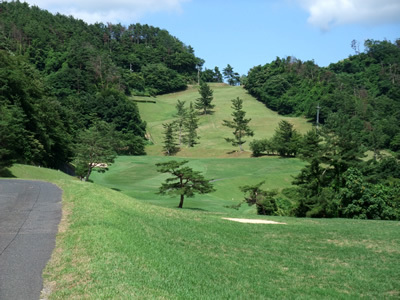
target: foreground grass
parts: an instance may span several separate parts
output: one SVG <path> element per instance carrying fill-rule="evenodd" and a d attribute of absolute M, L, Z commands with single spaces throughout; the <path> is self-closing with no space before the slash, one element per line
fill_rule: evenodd
<path fill-rule="evenodd" d="M 182 147 L 178 155 L 185 157 L 248 157 L 252 154 L 249 148 L 249 143 L 254 139 L 271 138 L 280 121 L 284 119 L 292 123 L 300 133 L 304 133 L 311 128 L 311 124 L 305 119 L 301 118 L 283 117 L 269 109 L 263 104 L 250 95 L 240 86 L 234 87 L 222 84 L 209 84 L 213 90 L 215 108 L 212 114 L 200 116 L 198 133 L 200 137 L 200 144 L 193 148 Z M 177 100 L 186 101 L 187 105 L 191 102 L 195 102 L 200 97 L 197 86 L 191 86 L 185 91 L 158 96 L 155 100 L 156 103 L 138 103 L 140 114 L 143 120 L 147 121 L 147 130 L 154 144 L 146 148 L 148 155 L 162 155 L 163 132 L 164 130 L 162 124 L 173 121 L 175 117 Z M 231 145 L 224 140 L 224 137 L 232 137 L 232 129 L 221 125 L 224 120 L 232 120 L 232 115 L 231 100 L 238 97 L 243 98 L 243 110 L 246 111 L 246 118 L 252 119 L 249 125 L 254 131 L 255 134 L 253 138 L 248 138 L 244 148 L 248 151 L 241 153 L 237 152 L 238 148 Z"/>
<path fill-rule="evenodd" d="M 177 206 L 178 202 L 177 197 L 172 198 L 167 196 L 156 195 L 162 182 L 169 176 L 157 172 L 155 164 L 171 160 L 189 160 L 188 166 L 202 172 L 207 179 L 212 179 L 216 191 L 206 195 L 197 195 L 193 198 L 185 199 L 184 208 L 199 209 L 216 212 L 229 212 L 233 210 L 224 206 L 238 204 L 244 196 L 239 187 L 245 185 L 252 185 L 264 181 L 263 189 L 280 189 L 290 187 L 294 175 L 298 174 L 304 163 L 298 159 L 286 159 L 274 157 L 230 159 L 210 158 L 202 158 L 198 159 L 156 156 L 126 156 L 119 157 L 106 173 L 93 173 L 91 178 L 94 182 L 122 192 L 134 198 L 154 204 L 172 208 Z M 239 212 L 244 213 L 255 214 L 255 208 L 250 208 L 244 204 Z"/>
<path fill-rule="evenodd" d="M 400 298 L 400 245 L 399 222 L 332 219 L 302 219 L 275 217 L 269 219 L 288 223 L 284 225 L 262 225 L 237 223 L 220 219 L 229 213 L 215 214 L 192 210 L 180 210 L 149 205 L 107 188 L 58 176 L 55 171 L 48 171 L 47 180 L 55 183 L 63 189 L 63 219 L 52 259 L 45 272 L 45 285 L 52 288 L 50 299 L 275 299 L 309 299 Z M 36 177 L 22 167 L 11 170 L 15 176 Z M 47 176 L 42 174 L 41 180 Z"/>

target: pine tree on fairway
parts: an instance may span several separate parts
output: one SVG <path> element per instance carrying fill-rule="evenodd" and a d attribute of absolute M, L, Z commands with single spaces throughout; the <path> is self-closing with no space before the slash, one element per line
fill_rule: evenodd
<path fill-rule="evenodd" d="M 183 166 L 189 161 L 176 162 L 178 161 L 170 161 L 163 163 L 156 163 L 157 171 L 161 173 L 168 173 L 174 176 L 166 180 L 159 189 L 159 194 L 180 195 L 180 201 L 178 207 L 182 209 L 185 196 L 188 197 L 193 197 L 196 193 L 203 194 L 209 193 L 214 191 L 212 184 L 202 176 L 200 172 L 194 170 L 187 166 Z"/>
<path fill-rule="evenodd" d="M 176 123 L 172 122 L 170 123 L 163 124 L 164 129 L 164 144 L 163 148 L 165 155 L 166 155 L 170 156 L 175 154 L 180 150 L 176 141 L 176 136 L 175 131 Z"/>
<path fill-rule="evenodd" d="M 183 138 L 184 143 L 190 147 L 194 147 L 194 146 L 199 143 L 197 141 L 199 138 L 197 134 L 198 122 L 197 113 L 194 108 L 192 103 L 191 101 L 190 105 L 185 122 L 185 125 L 184 123 L 186 133 L 184 137 Z"/>
<path fill-rule="evenodd" d="M 233 146 L 239 146 L 241 153 L 243 150 L 242 146 L 246 141 L 242 139 L 246 136 L 252 136 L 254 135 L 253 131 L 249 128 L 248 124 L 252 119 L 245 119 L 246 112 L 242 110 L 243 106 L 243 100 L 238 97 L 232 100 L 232 109 L 234 110 L 232 114 L 233 118 L 233 121 L 223 120 L 223 125 L 234 129 L 233 136 L 234 134 L 234 138 L 225 138 L 226 141 L 232 143 Z"/>
<path fill-rule="evenodd" d="M 199 92 L 201 96 L 201 97 L 196 100 L 195 104 L 195 108 L 203 111 L 202 115 L 203 114 L 207 114 L 207 110 L 209 110 L 215 107 L 216 106 L 211 104 L 211 103 L 213 99 L 213 90 L 207 85 L 208 84 L 204 82 L 200 84 Z"/>
<path fill-rule="evenodd" d="M 178 135 L 179 145 L 183 144 L 182 143 L 182 138 L 187 116 L 187 108 L 185 108 L 185 101 L 183 101 L 177 100 L 177 102 L 176 106 L 177 112 L 175 116 L 178 118 L 177 123 L 178 131 Z"/>

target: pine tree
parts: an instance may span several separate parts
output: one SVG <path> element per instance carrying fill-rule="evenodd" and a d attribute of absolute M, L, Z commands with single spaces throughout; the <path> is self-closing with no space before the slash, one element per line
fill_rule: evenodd
<path fill-rule="evenodd" d="M 282 120 L 279 124 L 272 139 L 273 147 L 276 149 L 280 156 L 295 156 L 298 150 L 299 145 L 301 137 L 294 128 L 292 124 L 285 120 Z"/>
<path fill-rule="evenodd" d="M 242 146 L 246 141 L 242 139 L 246 136 L 253 136 L 254 134 L 248 125 L 251 119 L 245 119 L 246 112 L 242 110 L 243 106 L 243 100 L 238 97 L 232 100 L 232 109 L 234 110 L 232 114 L 234 120 L 232 121 L 223 120 L 223 125 L 234 129 L 233 136 L 234 134 L 234 138 L 225 138 L 226 141 L 232 143 L 233 146 L 239 146 L 241 153 L 243 150 Z"/>
<path fill-rule="evenodd" d="M 170 161 L 163 163 L 157 163 L 157 171 L 161 173 L 168 173 L 174 176 L 166 180 L 159 189 L 159 194 L 180 195 L 180 201 L 178 207 L 182 209 L 185 196 L 188 197 L 193 197 L 195 193 L 204 194 L 214 191 L 212 184 L 202 176 L 200 172 L 194 170 L 189 167 L 183 165 L 189 161 L 176 162 L 178 161 Z"/>
<path fill-rule="evenodd" d="M 177 112 L 175 116 L 179 119 L 177 121 L 178 133 L 178 137 L 179 145 L 183 144 L 182 143 L 183 133 L 187 117 L 187 110 L 185 107 L 185 101 L 183 101 L 177 100 L 177 102 L 176 106 Z"/>
<path fill-rule="evenodd" d="M 213 91 L 207 83 L 204 82 L 200 84 L 199 92 L 201 96 L 201 97 L 196 100 L 195 104 L 195 108 L 201 110 L 203 110 L 203 114 L 207 114 L 207 110 L 209 110 L 215 107 L 216 106 L 211 104 L 211 103 L 213 99 Z"/>
<path fill-rule="evenodd" d="M 176 125 L 174 122 L 169 123 L 163 124 L 164 129 L 164 144 L 163 148 L 165 155 L 170 156 L 175 154 L 180 150 L 176 141 L 176 132 L 175 134 L 176 127 L 175 129 Z"/>
<path fill-rule="evenodd" d="M 226 68 L 223 69 L 223 73 L 224 77 L 228 82 L 229 85 L 233 86 L 239 84 L 240 84 L 240 77 L 238 73 L 233 71 L 233 67 L 228 64 Z"/>
<path fill-rule="evenodd" d="M 265 182 L 265 180 L 255 185 L 251 185 L 241 186 L 240 189 L 245 194 L 245 198 L 243 202 L 246 202 L 249 206 L 256 205 L 258 215 L 275 215 L 278 209 L 274 196 L 278 195 L 276 191 L 266 191 L 261 189 L 261 187 Z M 241 203 L 237 206 L 239 207 Z"/>
<path fill-rule="evenodd" d="M 191 101 L 185 122 L 185 129 L 186 133 L 183 139 L 184 143 L 190 147 L 194 147 L 194 146 L 199 143 L 197 141 L 199 138 L 197 134 L 198 122 L 197 113 L 194 108 L 192 103 Z"/>

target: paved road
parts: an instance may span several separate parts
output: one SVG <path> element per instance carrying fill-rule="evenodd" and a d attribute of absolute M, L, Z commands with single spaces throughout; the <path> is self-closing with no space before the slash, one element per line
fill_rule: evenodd
<path fill-rule="evenodd" d="M 39 299 L 42 286 L 42 271 L 50 257 L 55 245 L 55 238 L 61 217 L 61 190 L 53 184 L 42 182 L 19 180 L 0 180 L 0 300 L 22 300 L 27 299 L 32 300 Z"/>

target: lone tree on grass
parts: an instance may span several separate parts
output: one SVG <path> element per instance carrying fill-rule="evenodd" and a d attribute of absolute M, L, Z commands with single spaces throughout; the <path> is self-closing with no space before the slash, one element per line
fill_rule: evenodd
<path fill-rule="evenodd" d="M 207 83 L 204 82 L 200 84 L 199 92 L 201 97 L 196 100 L 195 104 L 195 108 L 203 111 L 202 115 L 203 114 L 205 115 L 207 114 L 207 110 L 209 110 L 215 107 L 215 105 L 211 104 L 211 103 L 213 99 L 213 91 L 209 86 Z"/>
<path fill-rule="evenodd" d="M 233 117 L 233 121 L 223 120 L 223 125 L 234 129 L 233 136 L 234 134 L 234 138 L 225 138 L 226 141 L 232 143 L 233 146 L 239 146 L 241 153 L 243 150 L 242 146 L 246 141 L 242 139 L 246 136 L 252 136 L 254 135 L 253 131 L 249 128 L 248 124 L 252 119 L 245 119 L 246 112 L 242 110 L 243 106 L 243 100 L 238 97 L 232 100 L 232 105 L 233 111 L 232 115 Z"/>
<path fill-rule="evenodd" d="M 189 161 L 176 162 L 178 161 L 167 161 L 169 162 L 159 163 L 156 164 L 158 172 L 171 174 L 173 177 L 166 179 L 166 180 L 159 189 L 159 194 L 180 195 L 180 201 L 178 207 L 182 209 L 185 196 L 188 197 L 193 197 L 196 193 L 203 194 L 209 193 L 214 191 L 212 184 L 202 176 L 200 172 L 194 170 L 187 166 L 183 166 Z"/>

